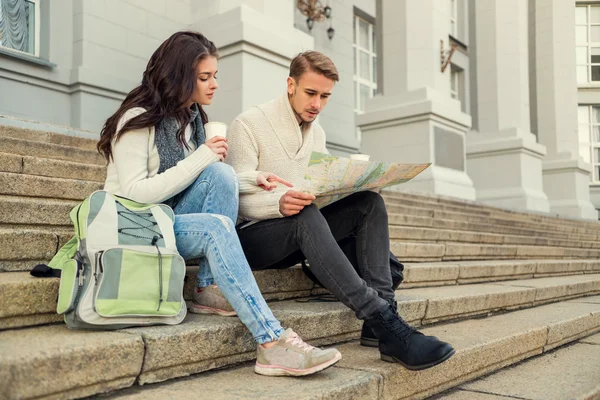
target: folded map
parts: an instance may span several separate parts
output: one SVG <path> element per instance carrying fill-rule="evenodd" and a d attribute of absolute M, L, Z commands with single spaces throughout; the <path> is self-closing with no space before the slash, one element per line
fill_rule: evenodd
<path fill-rule="evenodd" d="M 382 188 L 406 182 L 413 178 L 427 168 L 431 164 L 401 164 L 386 162 L 352 160 L 348 158 L 335 156 L 317 152 L 312 152 L 302 190 L 313 194 L 317 197 L 314 203 L 320 208 L 356 192 Z"/>

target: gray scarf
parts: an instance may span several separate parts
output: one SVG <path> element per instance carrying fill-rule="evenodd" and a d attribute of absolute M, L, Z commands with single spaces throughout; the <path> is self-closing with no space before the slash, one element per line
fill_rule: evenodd
<path fill-rule="evenodd" d="M 177 137 L 177 132 L 179 128 L 179 124 L 174 117 L 167 117 L 158 122 L 155 127 L 155 142 L 160 160 L 158 174 L 159 174 L 169 169 L 185 158 L 183 145 L 179 141 Z M 197 103 L 191 107 L 191 125 L 192 131 L 191 140 L 197 148 L 205 142 L 205 132 Z M 176 206 L 184 192 L 182 192 L 162 202 L 173 208 Z"/>

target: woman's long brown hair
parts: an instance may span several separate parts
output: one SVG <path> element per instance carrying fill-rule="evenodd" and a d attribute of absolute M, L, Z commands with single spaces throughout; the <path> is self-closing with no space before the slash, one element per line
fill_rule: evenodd
<path fill-rule="evenodd" d="M 179 141 L 185 146 L 185 128 L 191 120 L 191 111 L 186 105 L 193 93 L 197 80 L 197 65 L 203 59 L 209 56 L 217 57 L 217 51 L 215 45 L 203 35 L 196 32 L 187 31 L 175 33 L 161 44 L 151 57 L 144 72 L 141 84 L 129 93 L 117 111 L 107 120 L 102 129 L 97 147 L 98 152 L 110 161 L 112 157 L 112 144 L 114 139 L 118 140 L 123 133 L 127 131 L 155 126 L 159 121 L 166 117 L 175 117 L 179 124 L 180 128 L 177 133 Z M 118 123 L 126 111 L 136 107 L 142 107 L 147 111 L 129 120 L 117 131 Z M 200 105 L 199 109 L 203 123 L 207 122 L 206 114 Z"/>

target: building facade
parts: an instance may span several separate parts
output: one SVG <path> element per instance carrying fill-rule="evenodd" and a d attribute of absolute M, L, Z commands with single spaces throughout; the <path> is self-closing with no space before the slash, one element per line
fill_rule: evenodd
<path fill-rule="evenodd" d="M 0 123 L 72 127 L 70 134 L 96 136 L 106 118 L 116 109 L 126 93 L 138 84 L 148 59 L 161 42 L 176 30 L 191 29 L 204 33 L 219 47 L 219 88 L 214 104 L 206 109 L 211 119 L 229 123 L 238 113 L 283 93 L 290 59 L 303 50 L 316 49 L 330 56 L 340 71 L 340 81 L 319 121 L 327 133 L 329 150 L 334 154 L 367 153 L 374 159 L 401 162 L 431 162 L 432 166 L 414 180 L 394 189 L 435 193 L 504 207 L 578 218 L 597 219 L 600 206 L 600 1 L 550 0 L 304 0 L 0 0 L 0 117 Z M 309 22 L 305 9 L 316 4 L 320 7 Z"/>

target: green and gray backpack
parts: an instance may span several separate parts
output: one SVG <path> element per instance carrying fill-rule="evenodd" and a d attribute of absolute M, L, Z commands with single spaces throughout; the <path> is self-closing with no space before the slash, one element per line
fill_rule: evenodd
<path fill-rule="evenodd" d="M 62 270 L 57 307 L 57 312 L 64 315 L 65 322 L 71 328 L 116 329 L 127 327 L 160 324 L 178 324 L 185 318 L 187 310 L 183 295 L 183 287 L 186 268 L 184 260 L 177 252 L 173 227 L 174 215 L 170 207 L 163 204 L 142 204 L 102 191 L 96 191 L 71 211 L 70 217 L 74 225 L 75 236 L 60 249 L 49 264 L 49 268 Z"/>

